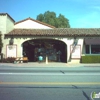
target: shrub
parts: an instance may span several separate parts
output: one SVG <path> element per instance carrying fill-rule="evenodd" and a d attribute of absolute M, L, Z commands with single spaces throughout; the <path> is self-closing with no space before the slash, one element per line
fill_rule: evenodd
<path fill-rule="evenodd" d="M 13 63 L 16 58 L 12 57 L 7 57 L 9 58 L 5 58 L 0 62 L 7 63 Z"/>
<path fill-rule="evenodd" d="M 81 63 L 100 63 L 100 55 L 84 55 L 86 56 L 82 56 L 81 59 Z"/>

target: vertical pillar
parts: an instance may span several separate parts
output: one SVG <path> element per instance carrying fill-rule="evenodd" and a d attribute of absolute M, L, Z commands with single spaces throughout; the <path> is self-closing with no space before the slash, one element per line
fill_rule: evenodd
<path fill-rule="evenodd" d="M 72 44 L 67 44 L 67 62 L 70 62 L 71 60 L 71 56 L 70 45 Z"/>
<path fill-rule="evenodd" d="M 89 51 L 91 55 L 91 45 L 89 45 Z"/>
<path fill-rule="evenodd" d="M 20 57 L 23 57 L 23 45 L 21 43 L 20 50 Z M 23 61 L 20 62 L 23 63 Z"/>
<path fill-rule="evenodd" d="M 46 56 L 46 64 L 48 64 L 48 56 Z"/>
<path fill-rule="evenodd" d="M 22 58 L 23 56 L 23 45 L 21 44 L 20 52 L 21 50 L 20 54 Z"/>
<path fill-rule="evenodd" d="M 21 44 L 17 44 L 17 57 L 23 57 L 23 52 L 22 54 L 23 46 Z"/>

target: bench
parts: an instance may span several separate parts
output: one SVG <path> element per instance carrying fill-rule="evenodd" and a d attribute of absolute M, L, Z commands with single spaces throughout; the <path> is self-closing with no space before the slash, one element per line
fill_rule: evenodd
<path fill-rule="evenodd" d="M 21 63 L 22 61 L 27 63 L 28 61 L 28 57 L 17 57 L 14 61 L 14 63 Z"/>

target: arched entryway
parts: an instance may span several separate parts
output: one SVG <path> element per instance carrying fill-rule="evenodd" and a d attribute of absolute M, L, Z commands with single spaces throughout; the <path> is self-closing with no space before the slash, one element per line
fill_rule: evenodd
<path fill-rule="evenodd" d="M 63 42 L 59 40 L 51 39 L 32 39 L 34 40 L 29 40 L 24 42 L 23 45 L 23 56 L 27 56 L 29 60 L 29 62 L 37 62 L 38 60 L 38 58 L 40 55 L 43 56 L 44 61 L 46 60 L 46 56 L 48 56 L 48 59 L 51 63 L 51 61 L 58 62 L 67 62 L 67 45 Z"/>

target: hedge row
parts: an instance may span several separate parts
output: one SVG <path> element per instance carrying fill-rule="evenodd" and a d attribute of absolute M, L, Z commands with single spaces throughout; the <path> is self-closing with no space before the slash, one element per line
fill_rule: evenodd
<path fill-rule="evenodd" d="M 100 63 L 100 55 L 84 55 L 86 56 L 82 56 L 81 59 L 81 63 Z"/>

